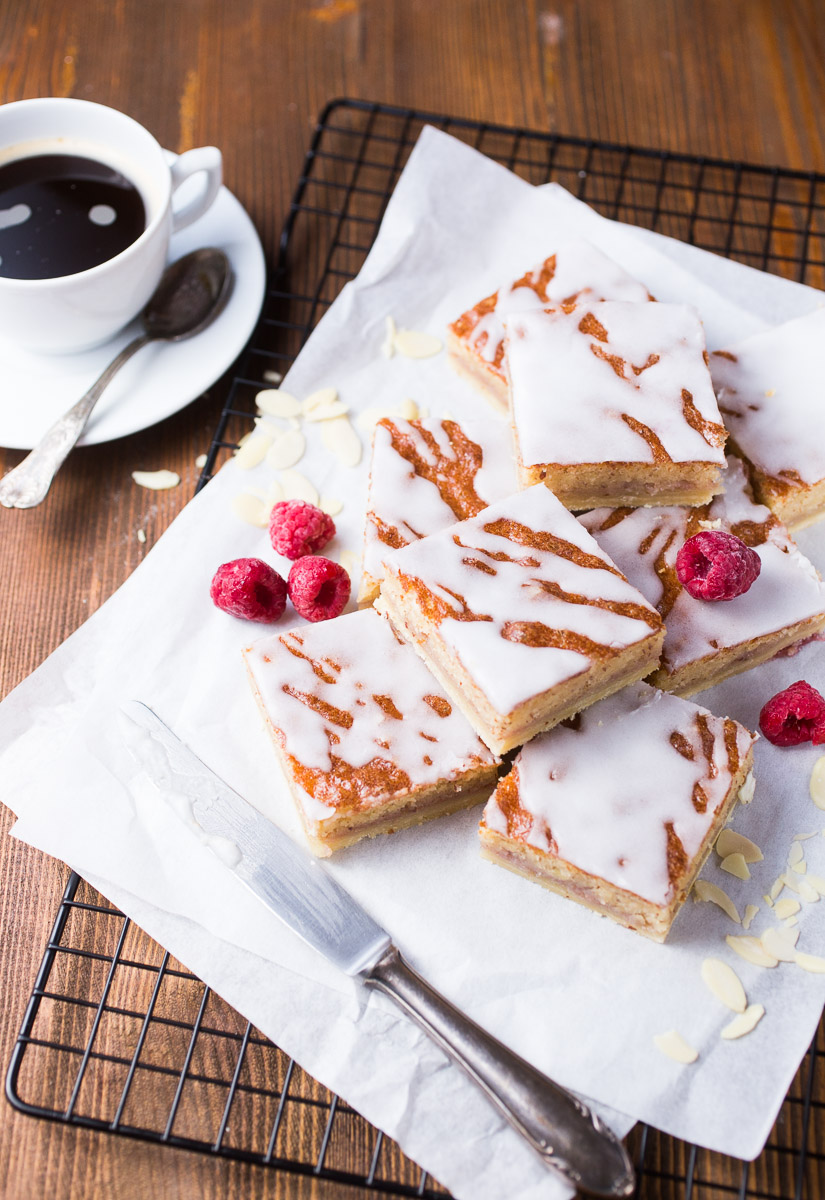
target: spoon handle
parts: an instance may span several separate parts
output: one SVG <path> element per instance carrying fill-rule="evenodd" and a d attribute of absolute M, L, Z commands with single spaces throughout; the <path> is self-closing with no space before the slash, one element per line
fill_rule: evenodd
<path fill-rule="evenodd" d="M 121 351 L 74 406 L 58 419 L 24 459 L 0 480 L 0 504 L 6 507 L 29 508 L 37 506 L 45 497 L 58 470 L 81 435 L 96 403 L 117 372 L 136 352 L 153 339 L 145 333 L 136 338 Z"/>

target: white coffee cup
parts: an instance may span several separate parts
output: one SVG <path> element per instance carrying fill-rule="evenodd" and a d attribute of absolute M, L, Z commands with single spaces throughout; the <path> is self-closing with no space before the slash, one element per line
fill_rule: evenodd
<path fill-rule="evenodd" d="M 146 212 L 146 227 L 137 239 L 113 258 L 75 274 L 42 279 L 19 279 L 0 276 L 0 343 L 4 339 L 39 353 L 66 353 L 88 349 L 108 340 L 141 311 L 156 287 L 166 264 L 171 234 L 191 224 L 209 208 L 221 188 L 222 156 L 215 146 L 188 150 L 170 164 L 161 146 L 145 128 L 125 114 L 106 106 L 70 98 L 41 98 L 0 105 L 0 164 L 40 154 L 64 153 L 100 161 L 120 172 L 138 189 Z M 172 198 L 183 182 L 198 173 L 204 180 L 199 192 L 173 211 Z"/>

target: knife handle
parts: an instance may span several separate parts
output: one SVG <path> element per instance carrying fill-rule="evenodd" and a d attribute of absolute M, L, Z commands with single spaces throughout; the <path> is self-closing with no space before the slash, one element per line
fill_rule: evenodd
<path fill-rule="evenodd" d="M 503 1116 L 538 1151 L 545 1163 L 560 1172 L 574 1187 L 598 1196 L 625 1197 L 631 1194 L 635 1184 L 633 1168 L 624 1147 L 609 1128 L 582 1101 L 558 1085 L 483 1030 L 437 992 L 407 964 L 396 947 L 392 946 L 361 979 L 367 987 L 383 991 L 429 1034 L 444 1052 L 475 1081 Z"/>

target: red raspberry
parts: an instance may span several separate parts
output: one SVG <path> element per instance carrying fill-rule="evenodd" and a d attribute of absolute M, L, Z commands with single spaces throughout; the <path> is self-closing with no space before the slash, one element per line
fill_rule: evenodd
<path fill-rule="evenodd" d="M 217 607 L 233 616 L 255 621 L 270 623 L 277 621 L 285 610 L 287 595 L 287 582 L 270 566 L 257 558 L 242 558 L 222 564 L 214 575 L 210 589 L 210 596 Z"/>
<path fill-rule="evenodd" d="M 707 601 L 722 601 L 734 599 L 747 591 L 759 575 L 762 566 L 758 554 L 737 537 L 727 532 L 709 530 L 697 533 L 686 541 L 677 554 L 676 571 L 679 581 L 692 597 Z"/>
<path fill-rule="evenodd" d="M 338 564 L 324 557 L 305 556 L 298 559 L 291 567 L 288 578 L 289 596 L 297 612 L 312 623 L 333 618 L 342 612 L 350 596 L 351 582 L 347 572 Z"/>
<path fill-rule="evenodd" d="M 773 744 L 779 746 L 789 746 L 811 741 L 815 746 L 825 742 L 825 700 L 819 692 L 805 681 L 799 680 L 773 697 L 762 707 L 759 718 L 759 726 L 765 737 Z"/>
<path fill-rule="evenodd" d="M 335 536 L 336 528 L 331 517 L 312 504 L 296 500 L 277 502 L 270 513 L 269 532 L 272 545 L 276 552 L 293 560 L 315 553 L 320 550 Z"/>

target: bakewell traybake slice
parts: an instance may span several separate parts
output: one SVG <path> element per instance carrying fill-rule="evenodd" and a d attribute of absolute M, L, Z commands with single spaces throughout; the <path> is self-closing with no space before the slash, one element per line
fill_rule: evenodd
<path fill-rule="evenodd" d="M 482 856 L 659 942 L 664 941 L 679 909 L 728 817 L 750 771 L 755 736 L 732 719 L 720 718 L 684 700 L 639 683 L 589 708 L 573 721 L 525 745 L 486 805 L 480 828 Z"/>
<path fill-rule="evenodd" d="M 578 518 L 642 594 L 657 608 L 667 626 L 661 663 L 648 682 L 681 695 L 690 695 L 761 663 L 788 646 L 812 636 L 825 627 L 825 587 L 812 563 L 799 552 L 782 523 L 764 506 L 753 502 L 742 462 L 731 455 L 726 476 L 726 493 L 703 508 L 598 509 Z M 706 528 L 720 528 L 739 537 L 755 550 L 761 561 L 761 572 L 748 591 L 730 601 L 709 602 L 691 597 L 681 586 L 675 570 L 676 555 L 687 538 Z"/>
<path fill-rule="evenodd" d="M 605 299 L 645 302 L 653 299 L 644 286 L 595 246 L 583 239 L 572 239 L 560 245 L 555 252 L 469 309 L 448 327 L 447 344 L 451 365 L 478 387 L 495 408 L 503 414 L 508 411 L 507 384 L 504 362 L 504 331 L 501 321 L 502 314 L 556 304 L 572 304 Z"/>
<path fill-rule="evenodd" d="M 820 308 L 807 315 L 755 335 L 729 349 L 711 354 L 710 365 L 719 404 L 734 447 L 747 461 L 756 497 L 794 531 L 825 516 L 825 439 L 821 434 L 825 391 L 825 309 Z"/>
<path fill-rule="evenodd" d="M 373 435 L 371 464 L 366 515 L 359 605 L 373 603 L 383 574 L 382 559 L 387 550 L 399 548 L 475 514 L 492 502 L 517 490 L 518 486 L 508 432 L 496 418 L 458 422 L 433 418 L 422 420 L 384 419 L 377 424 Z"/>
<path fill-rule="evenodd" d="M 324 857 L 367 836 L 393 832 L 484 801 L 496 783 L 497 762 L 412 651 L 372 608 L 325 622 L 309 624 L 256 641 L 244 650 L 250 680 L 312 851 Z"/>
<path fill-rule="evenodd" d="M 460 707 L 485 743 L 497 754 L 509 750 L 606 695 L 648 674 L 658 663 L 663 637 L 661 616 L 626 579 L 590 535 L 544 486 L 539 485 L 494 503 L 475 517 L 392 553 L 385 560 L 385 575 L 376 605 L 416 649 L 449 696 Z"/>
<path fill-rule="evenodd" d="M 542 480 L 569 509 L 582 510 L 599 505 L 626 506 L 705 503 L 722 490 L 725 434 L 707 366 L 704 333 L 697 312 L 686 305 L 604 302 L 510 314 L 505 320 L 511 420 L 518 471 L 523 487 Z"/>

